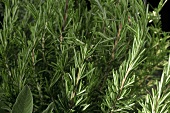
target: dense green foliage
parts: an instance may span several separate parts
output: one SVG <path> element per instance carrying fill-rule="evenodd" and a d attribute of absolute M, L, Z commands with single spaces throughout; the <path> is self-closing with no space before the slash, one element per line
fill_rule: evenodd
<path fill-rule="evenodd" d="M 8 111 L 12 111 L 16 107 L 20 106 L 18 100 L 23 101 L 22 97 L 31 102 L 33 95 L 33 113 L 69 113 L 73 112 L 78 113 L 91 113 L 95 112 L 112 113 L 127 113 L 131 112 L 152 113 L 168 113 L 170 104 L 168 100 L 170 97 L 169 86 L 170 82 L 169 78 L 170 60 L 168 64 L 168 34 L 161 31 L 159 18 L 160 20 L 159 12 L 162 8 L 160 3 L 158 10 L 156 8 L 154 13 L 147 11 L 147 7 L 143 4 L 142 0 L 91 0 L 91 9 L 87 10 L 85 0 L 1 0 L 5 5 L 3 27 L 0 31 L 0 80 L 0 103 L 2 107 Z M 148 26 L 149 20 L 153 20 L 152 26 Z M 31 110 L 31 103 L 27 102 L 24 106 L 29 105 Z M 162 76 L 158 73 L 164 68 Z M 23 110 L 28 109 L 21 106 Z M 165 1 L 161 0 L 161 3 Z"/>

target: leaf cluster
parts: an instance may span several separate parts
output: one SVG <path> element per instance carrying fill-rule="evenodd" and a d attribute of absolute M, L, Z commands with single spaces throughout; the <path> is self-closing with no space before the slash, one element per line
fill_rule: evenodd
<path fill-rule="evenodd" d="M 102 112 L 107 113 L 122 112 L 120 113 L 137 112 L 147 112 L 164 113 L 169 111 L 169 91 L 167 87 L 169 86 L 169 69 L 170 62 L 168 62 L 168 34 L 161 31 L 160 26 L 159 19 L 149 13 L 142 0 L 90 0 L 91 8 L 89 11 L 85 0 L 46 0 L 2 0 L 5 7 L 4 12 L 3 27 L 0 31 L 0 75 L 1 79 L 0 84 L 0 101 L 4 109 L 13 113 L 41 113 L 72 113 L 70 112 L 85 113 Z M 148 26 L 150 19 L 156 19 L 153 26 Z M 155 72 L 163 69 L 165 67 L 162 76 Z"/>

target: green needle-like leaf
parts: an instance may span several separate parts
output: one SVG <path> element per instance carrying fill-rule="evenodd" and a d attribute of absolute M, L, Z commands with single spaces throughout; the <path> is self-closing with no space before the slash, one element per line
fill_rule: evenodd
<path fill-rule="evenodd" d="M 54 103 L 52 101 L 48 106 L 42 113 L 52 113 L 52 112 L 54 108 Z"/>

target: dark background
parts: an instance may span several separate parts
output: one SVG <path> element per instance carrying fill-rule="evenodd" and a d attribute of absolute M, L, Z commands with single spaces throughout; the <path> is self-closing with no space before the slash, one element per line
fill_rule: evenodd
<path fill-rule="evenodd" d="M 168 0 L 160 12 L 161 17 L 162 29 L 162 30 L 166 32 L 170 32 L 170 20 L 169 22 L 170 18 L 170 14 L 169 11 L 170 5 L 170 1 Z M 143 0 L 150 5 L 149 10 L 149 11 L 153 11 L 154 8 L 158 7 L 159 2 L 161 1 L 159 0 Z"/>

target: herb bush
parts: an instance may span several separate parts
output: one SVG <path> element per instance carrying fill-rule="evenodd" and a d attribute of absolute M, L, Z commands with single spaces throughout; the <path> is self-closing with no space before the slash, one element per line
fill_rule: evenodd
<path fill-rule="evenodd" d="M 71 113 L 69 112 L 86 113 L 100 112 L 109 113 L 115 113 L 119 112 L 124 113 L 134 112 L 145 113 L 168 113 L 169 109 L 169 97 L 170 99 L 169 86 L 170 82 L 169 78 L 170 60 L 168 63 L 168 34 L 161 31 L 160 17 L 158 14 L 165 2 L 161 0 L 159 7 L 155 10 L 156 14 L 148 11 L 142 0 L 91 0 L 91 9 L 87 9 L 85 0 L 33 0 L 1 0 L 5 6 L 4 12 L 3 29 L 0 30 L 0 75 L 1 79 L 0 84 L 0 96 L 1 108 L 13 113 L 19 113 L 23 112 L 34 113 Z M 149 20 L 153 20 L 152 26 L 148 26 Z M 163 70 L 162 75 L 157 72 Z"/>

